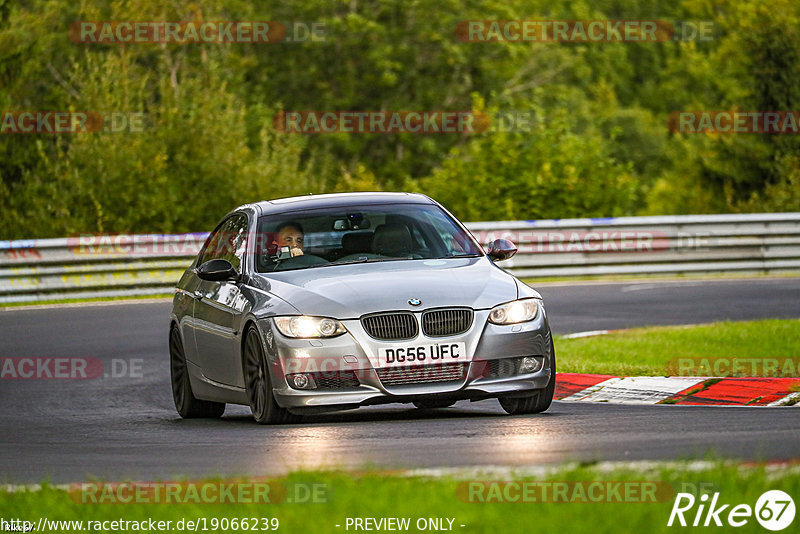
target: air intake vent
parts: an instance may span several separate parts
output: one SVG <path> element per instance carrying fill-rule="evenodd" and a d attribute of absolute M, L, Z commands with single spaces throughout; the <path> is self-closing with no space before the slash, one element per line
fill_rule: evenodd
<path fill-rule="evenodd" d="M 360 387 L 360 382 L 354 371 L 350 370 L 340 370 L 342 371 L 315 373 L 312 375 L 317 386 L 317 389 L 326 390 L 349 389 Z"/>
<path fill-rule="evenodd" d="M 395 386 L 423 384 L 445 382 L 456 382 L 464 379 L 468 365 L 467 363 L 451 363 L 436 365 L 403 367 L 378 369 L 377 373 L 382 383 L 386 386 Z"/>
<path fill-rule="evenodd" d="M 431 337 L 440 337 L 458 335 L 468 331 L 472 324 L 473 318 L 473 313 L 471 309 L 457 308 L 452 309 L 443 309 L 424 312 L 422 316 L 422 327 L 425 335 Z"/>
<path fill-rule="evenodd" d="M 495 359 L 487 361 L 489 365 L 488 376 L 485 378 L 503 378 L 513 376 L 519 374 L 519 365 L 522 358 L 503 358 L 501 359 Z"/>
<path fill-rule="evenodd" d="M 411 339 L 417 336 L 418 332 L 418 324 L 416 319 L 412 313 L 399 312 L 397 313 L 386 313 L 367 316 L 362 318 L 361 323 L 368 335 L 376 339 L 383 340 L 398 340 Z"/>

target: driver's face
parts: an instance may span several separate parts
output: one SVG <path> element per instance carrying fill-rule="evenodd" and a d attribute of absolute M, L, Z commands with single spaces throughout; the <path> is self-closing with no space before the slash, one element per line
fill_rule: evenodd
<path fill-rule="evenodd" d="M 296 228 L 290 226 L 282 229 L 278 235 L 278 245 L 282 247 L 287 245 L 291 249 L 302 249 L 303 245 L 304 237 L 303 233 Z"/>

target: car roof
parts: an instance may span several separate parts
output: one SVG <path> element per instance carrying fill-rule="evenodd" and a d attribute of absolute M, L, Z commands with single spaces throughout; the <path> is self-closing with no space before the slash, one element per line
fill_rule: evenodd
<path fill-rule="evenodd" d="M 355 192 L 353 193 L 339 193 L 315 195 L 308 195 L 276 199 L 258 202 L 248 205 L 256 207 L 261 215 L 276 213 L 283 213 L 289 211 L 333 207 L 344 207 L 355 204 L 362 205 L 373 205 L 395 203 L 436 204 L 432 199 L 424 195 L 415 193 L 381 192 Z M 246 207 L 241 205 L 237 210 Z"/>

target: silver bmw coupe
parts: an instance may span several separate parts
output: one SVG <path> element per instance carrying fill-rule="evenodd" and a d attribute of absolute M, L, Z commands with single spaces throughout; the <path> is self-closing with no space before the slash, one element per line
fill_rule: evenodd
<path fill-rule="evenodd" d="M 534 414 L 548 409 L 554 394 L 556 363 L 552 337 L 540 294 L 494 264 L 515 254 L 515 245 L 501 238 L 483 248 L 469 231 L 442 206 L 425 195 L 399 193 L 348 193 L 279 199 L 240 206 L 224 217 L 178 283 L 171 314 L 169 340 L 172 391 L 176 409 L 182 417 L 221 417 L 227 403 L 249 405 L 258 423 L 289 423 L 309 413 L 386 403 L 412 403 L 420 409 L 445 408 L 460 400 L 497 399 L 508 414 Z"/>

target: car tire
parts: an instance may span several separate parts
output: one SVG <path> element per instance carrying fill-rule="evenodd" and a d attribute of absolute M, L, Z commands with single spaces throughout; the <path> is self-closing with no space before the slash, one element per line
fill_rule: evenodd
<path fill-rule="evenodd" d="M 254 419 L 260 424 L 284 424 L 298 421 L 300 417 L 279 406 L 276 401 L 272 391 L 272 379 L 269 369 L 269 363 L 262 345 L 260 335 L 256 327 L 251 325 L 247 331 L 245 339 L 243 355 L 243 368 L 247 395 Z"/>
<path fill-rule="evenodd" d="M 226 405 L 218 402 L 199 400 L 193 395 L 181 336 L 177 327 L 173 326 L 170 332 L 169 344 L 170 360 L 170 373 L 173 397 L 174 403 L 177 411 L 182 418 L 219 418 L 224 413 Z"/>
<path fill-rule="evenodd" d="M 427 410 L 447 408 L 452 406 L 457 402 L 454 400 L 442 400 L 438 401 L 432 400 L 430 401 L 421 401 L 413 402 L 413 405 L 417 408 L 423 410 Z"/>
<path fill-rule="evenodd" d="M 550 368 L 551 374 L 550 379 L 546 387 L 538 391 L 533 395 L 526 397 L 501 397 L 499 401 L 502 407 L 509 415 L 530 414 L 541 413 L 548 409 L 552 402 L 555 390 L 556 372 L 556 356 L 553 342 L 551 337 L 550 346 Z"/>

